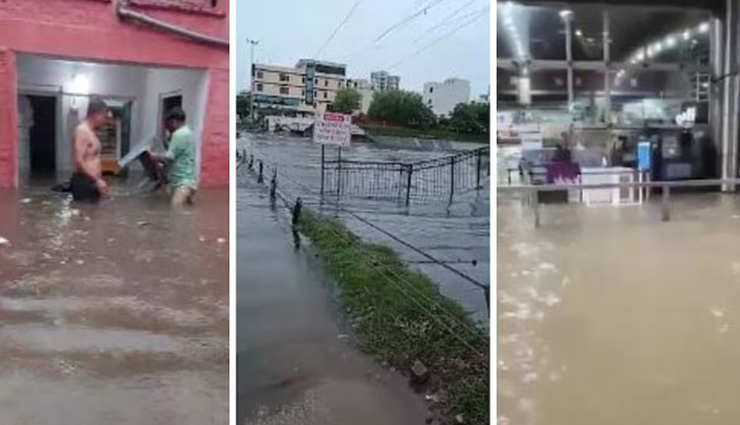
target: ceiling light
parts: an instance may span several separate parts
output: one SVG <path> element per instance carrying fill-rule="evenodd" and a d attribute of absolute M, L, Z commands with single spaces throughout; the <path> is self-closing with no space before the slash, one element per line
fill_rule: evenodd
<path fill-rule="evenodd" d="M 579 29 L 578 28 L 575 32 L 576 36 L 581 37 L 583 36 L 583 34 L 581 30 Z"/>
<path fill-rule="evenodd" d="M 570 17 L 573 13 L 571 10 L 565 9 L 559 12 L 560 17 L 565 19 L 566 18 Z"/>
<path fill-rule="evenodd" d="M 705 33 L 709 31 L 709 27 L 710 27 L 708 22 L 704 22 L 706 23 L 702 23 L 699 27 L 699 31 L 702 33 Z"/>
<path fill-rule="evenodd" d="M 643 61 L 644 59 L 644 55 L 642 52 L 637 54 L 635 59 L 638 61 Z"/>
<path fill-rule="evenodd" d="M 676 42 L 676 40 L 673 36 L 669 36 L 666 40 L 666 43 L 667 47 L 671 47 L 675 46 Z"/>
<path fill-rule="evenodd" d="M 689 39 L 691 35 L 691 34 L 689 30 L 686 30 L 683 34 L 684 41 L 685 40 L 689 40 Z"/>

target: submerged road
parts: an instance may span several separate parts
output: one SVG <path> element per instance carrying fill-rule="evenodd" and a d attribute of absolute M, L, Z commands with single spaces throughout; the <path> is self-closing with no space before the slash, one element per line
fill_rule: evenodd
<path fill-rule="evenodd" d="M 66 197 L 45 190 L 20 194 L 10 191 L 0 192 L 0 383 L 0 424 L 153 425 L 224 425 L 228 423 L 229 356 L 228 263 L 228 192 L 224 190 L 199 192 L 198 204 L 184 212 L 172 212 L 164 200 L 145 197 L 115 197 L 96 206 L 71 204 Z"/>
<path fill-rule="evenodd" d="M 238 424 L 270 425 L 403 425 L 424 424 L 428 416 L 424 401 L 411 390 L 403 377 L 376 364 L 353 347 L 351 332 L 343 328 L 333 295 L 334 291 L 329 279 L 320 272 L 321 266 L 309 250 L 295 246 L 288 218 L 281 216 L 283 209 L 272 210 L 265 189 L 257 186 L 252 177 L 246 176 L 240 180 L 237 192 L 237 390 Z"/>

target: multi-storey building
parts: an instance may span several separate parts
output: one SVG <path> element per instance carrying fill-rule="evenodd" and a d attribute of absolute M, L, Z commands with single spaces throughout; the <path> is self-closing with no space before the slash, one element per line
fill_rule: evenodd
<path fill-rule="evenodd" d="M 352 89 L 356 91 L 361 95 L 361 99 L 360 112 L 364 114 L 368 113 L 374 92 L 371 82 L 366 79 L 348 79 L 346 83 L 346 87 Z"/>
<path fill-rule="evenodd" d="M 263 64 L 254 64 L 252 70 L 252 87 L 253 99 L 256 110 L 265 115 L 281 115 L 312 116 L 318 112 L 324 112 L 334 100 L 338 91 L 345 87 L 346 66 L 342 64 L 306 59 L 302 59 L 293 67 L 286 67 Z"/>
<path fill-rule="evenodd" d="M 470 84 L 467 80 L 455 78 L 449 78 L 442 83 L 434 82 L 425 83 L 423 91 L 423 101 L 437 116 L 445 116 L 450 114 L 458 103 L 468 103 L 470 98 Z"/>
<path fill-rule="evenodd" d="M 399 90 L 400 84 L 400 76 L 391 75 L 385 71 L 377 71 L 375 72 L 371 72 L 371 84 L 373 89 L 382 91 L 387 90 Z"/>

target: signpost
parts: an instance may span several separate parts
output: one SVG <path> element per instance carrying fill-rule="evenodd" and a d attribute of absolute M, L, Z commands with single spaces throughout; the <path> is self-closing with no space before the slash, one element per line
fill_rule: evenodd
<path fill-rule="evenodd" d="M 343 146 L 349 147 L 351 138 L 351 115 L 338 113 L 326 112 L 316 114 L 313 131 L 313 139 L 314 143 L 321 144 L 321 193 L 323 196 L 324 190 L 325 160 L 325 145 L 333 145 L 338 147 L 338 195 L 341 190 L 341 150 Z"/>

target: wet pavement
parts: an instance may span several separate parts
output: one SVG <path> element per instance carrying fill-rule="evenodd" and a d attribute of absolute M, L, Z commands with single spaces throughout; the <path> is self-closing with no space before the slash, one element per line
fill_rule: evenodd
<path fill-rule="evenodd" d="M 453 205 L 447 205 L 447 198 L 433 202 L 412 202 L 410 207 L 386 200 L 377 201 L 349 197 L 339 200 L 343 207 L 470 277 L 482 285 L 490 285 L 490 190 L 487 183 L 482 190 L 470 192 L 456 197 Z M 278 188 L 293 201 L 300 196 L 309 208 L 318 208 L 321 179 L 321 148 L 309 139 L 295 137 L 263 134 L 244 134 L 238 141 L 238 146 L 278 167 L 279 173 Z M 350 215 L 335 210 L 336 215 L 354 232 L 367 241 L 391 247 L 409 264 L 418 269 L 437 283 L 442 293 L 460 303 L 473 320 L 486 329 L 490 325 L 485 292 L 478 286 L 423 256 Z M 342 159 L 362 161 L 391 161 L 414 162 L 451 156 L 459 152 L 440 150 L 400 149 L 375 146 L 371 143 L 356 143 L 342 150 Z M 336 159 L 337 151 L 334 147 L 326 147 L 326 159 Z M 337 202 L 335 197 L 325 202 L 324 206 L 330 211 Z M 469 144 L 470 150 L 480 146 L 475 144 Z"/>
<path fill-rule="evenodd" d="M 0 383 L 0 424 L 46 425 L 51 423 L 88 425 L 109 424 L 228 424 L 228 190 L 201 190 L 195 206 L 182 212 L 172 211 L 163 197 L 116 196 L 97 205 L 81 205 L 70 202 L 67 195 L 50 193 L 46 187 L 0 192 Z"/>
<path fill-rule="evenodd" d="M 740 424 L 740 408 L 736 402 L 740 389 L 740 261 L 740 197 L 715 195 L 672 196 L 670 222 L 660 222 L 660 205 L 588 208 L 572 205 L 546 206 L 542 208 L 542 227 L 534 230 L 532 212 L 514 200 L 498 197 L 498 425 L 509 425 Z"/>
<path fill-rule="evenodd" d="M 252 177 L 240 178 L 237 190 L 237 394 L 238 424 L 279 425 L 396 425 L 424 424 L 428 414 L 423 399 L 412 391 L 403 377 L 384 368 L 362 354 L 354 347 L 351 332 L 345 328 L 334 297 L 335 291 L 330 280 L 320 272 L 322 266 L 309 248 L 295 246 L 289 218 L 282 207 L 272 210 L 265 188 L 257 185 Z"/>

